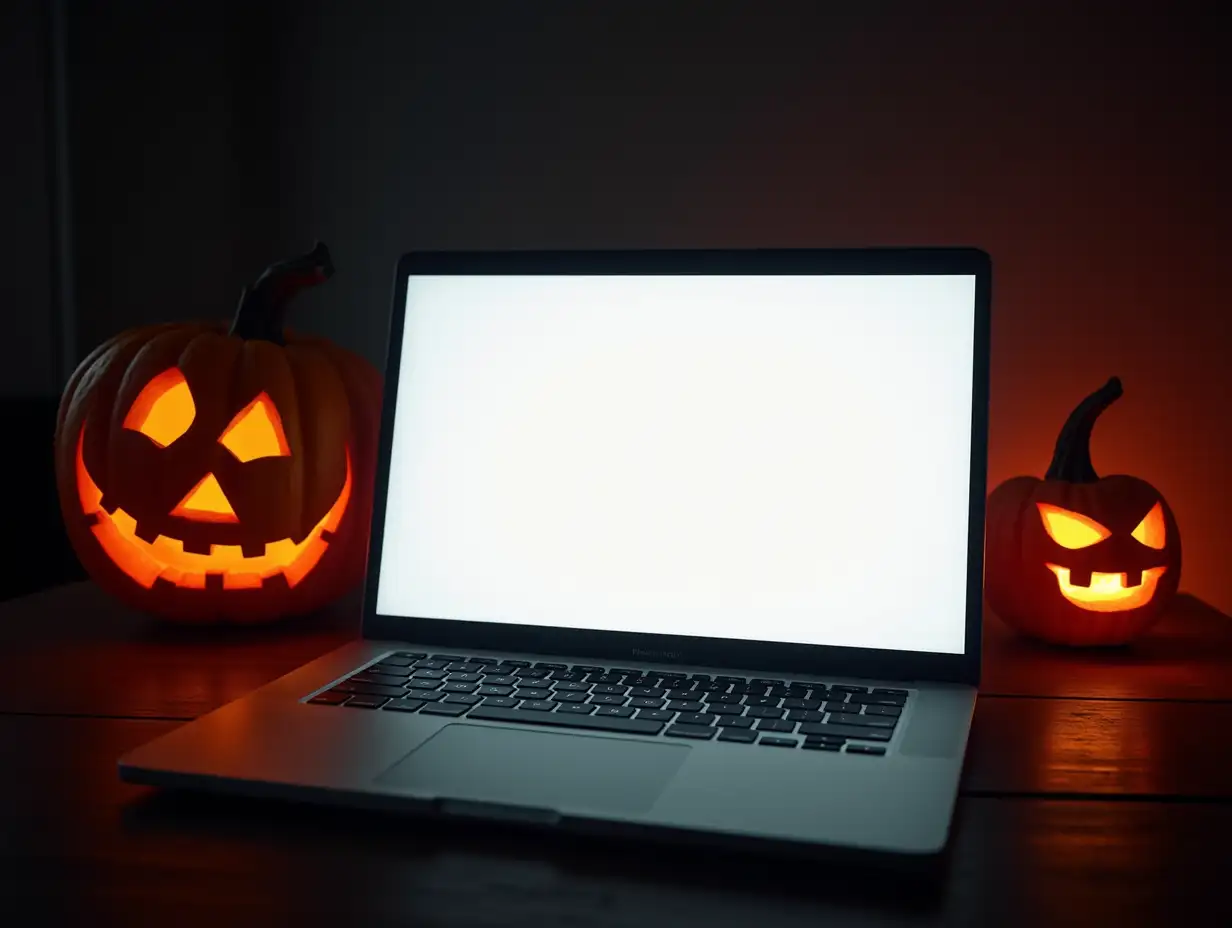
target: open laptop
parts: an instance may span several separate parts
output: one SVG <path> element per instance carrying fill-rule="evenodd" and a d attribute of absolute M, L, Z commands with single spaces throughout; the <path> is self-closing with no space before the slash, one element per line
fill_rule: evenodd
<path fill-rule="evenodd" d="M 409 253 L 397 264 L 362 638 L 121 758 L 120 776 L 133 782 L 441 815 L 477 816 L 580 831 L 927 855 L 946 845 L 979 677 L 991 262 L 974 249 Z"/>

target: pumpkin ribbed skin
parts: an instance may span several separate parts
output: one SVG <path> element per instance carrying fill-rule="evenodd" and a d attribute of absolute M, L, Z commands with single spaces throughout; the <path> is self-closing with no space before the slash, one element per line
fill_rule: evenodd
<path fill-rule="evenodd" d="M 366 360 L 326 341 L 287 332 L 283 343 L 231 335 L 223 324 L 157 324 L 124 332 L 101 345 L 76 369 L 63 393 L 57 420 L 55 459 L 60 504 L 69 539 L 90 576 L 106 590 L 134 607 L 172 620 L 202 622 L 258 622 L 311 611 L 324 605 L 362 580 L 370 519 L 381 397 L 380 375 Z M 181 586 L 162 577 L 147 588 L 119 567 L 101 546 L 93 527 L 99 519 L 83 511 L 78 457 L 102 495 L 101 508 L 112 515 L 118 510 L 135 520 L 137 536 L 150 543 L 160 536 L 182 542 L 185 551 L 209 556 L 212 545 L 243 548 L 245 558 L 282 539 L 301 543 L 338 501 L 350 470 L 349 499 L 319 561 L 292 585 L 277 577 L 256 588 L 227 588 L 219 571 L 200 588 Z M 178 368 L 191 391 L 195 412 L 187 432 L 164 447 L 123 423 L 142 388 L 168 368 Z M 289 453 L 241 462 L 218 439 L 238 412 L 262 392 L 275 404 Z M 216 478 L 238 518 L 228 525 L 170 515 L 178 502 L 208 473 Z"/>

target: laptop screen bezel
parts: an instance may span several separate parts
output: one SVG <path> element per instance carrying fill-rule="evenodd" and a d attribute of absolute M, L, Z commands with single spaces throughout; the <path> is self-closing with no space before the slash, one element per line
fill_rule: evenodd
<path fill-rule="evenodd" d="M 991 260 L 978 248 L 921 248 L 708 250 L 490 251 L 409 252 L 398 260 L 394 280 L 367 574 L 364 588 L 362 633 L 366 639 L 406 641 L 452 650 L 555 654 L 602 660 L 614 665 L 663 663 L 894 680 L 951 682 L 978 685 L 980 674 L 985 496 L 986 486 L 989 380 Z M 970 275 L 975 277 L 967 600 L 963 654 L 954 654 L 507 624 L 379 614 L 376 609 L 386 505 L 408 283 L 412 275 L 760 275 Z"/>

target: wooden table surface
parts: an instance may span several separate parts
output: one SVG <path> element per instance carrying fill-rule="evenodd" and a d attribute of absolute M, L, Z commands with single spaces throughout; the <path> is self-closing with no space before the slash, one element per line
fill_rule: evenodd
<path fill-rule="evenodd" d="M 0 912 L 38 912 L 22 924 L 226 925 L 403 924 L 475 926 L 837 925 L 1115 926 L 1232 924 L 1232 745 L 1232 620 L 1191 597 L 1181 597 L 1157 629 L 1130 650 L 1105 653 L 1069 652 L 1023 643 L 990 617 L 986 625 L 985 670 L 950 849 L 933 872 L 916 879 L 832 865 L 764 861 L 754 857 L 533 834 L 480 823 L 465 826 L 326 809 L 161 793 L 118 782 L 117 756 L 296 667 L 359 634 L 356 599 L 302 622 L 260 630 L 182 629 L 159 624 L 110 602 L 88 584 L 76 584 L 0 604 L 0 743 L 7 747 L 0 769 Z"/>

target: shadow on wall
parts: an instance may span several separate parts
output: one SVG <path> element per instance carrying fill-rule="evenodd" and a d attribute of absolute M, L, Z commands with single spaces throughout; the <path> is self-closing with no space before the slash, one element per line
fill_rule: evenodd
<path fill-rule="evenodd" d="M 84 578 L 85 574 L 74 555 L 64 532 L 57 499 L 53 458 L 53 444 L 58 397 L 0 398 L 0 421 L 5 422 L 8 454 L 5 470 L 10 480 L 4 520 L 14 534 L 5 548 L 5 562 L 0 574 L 0 601 L 48 587 Z"/>

